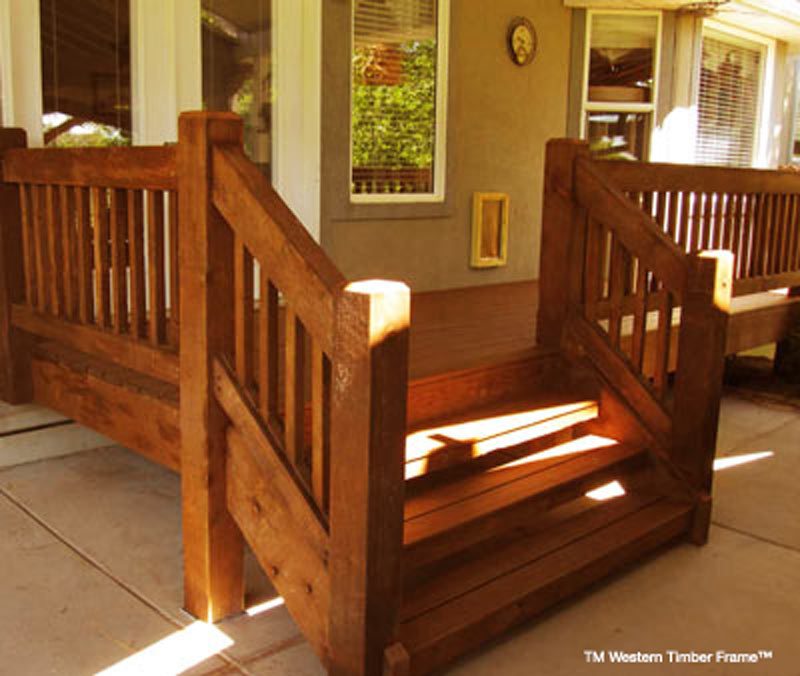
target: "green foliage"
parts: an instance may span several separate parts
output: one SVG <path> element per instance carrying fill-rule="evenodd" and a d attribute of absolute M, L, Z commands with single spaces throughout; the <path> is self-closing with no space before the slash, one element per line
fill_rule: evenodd
<path fill-rule="evenodd" d="M 100 147 L 127 146 L 131 145 L 131 138 L 118 128 L 103 124 L 89 122 L 81 126 L 85 129 L 89 126 L 89 133 L 83 133 L 67 132 L 59 135 L 49 145 L 53 147 L 63 148 L 82 147 Z M 49 127 L 45 126 L 45 132 Z"/>
<path fill-rule="evenodd" d="M 372 54 L 369 47 L 359 48 L 354 55 L 353 101 L 352 120 L 353 165 L 357 167 L 430 167 L 433 163 L 435 135 L 436 65 L 435 41 L 410 41 L 399 46 L 403 56 L 403 75 L 399 84 L 367 84 L 361 74 Z"/>

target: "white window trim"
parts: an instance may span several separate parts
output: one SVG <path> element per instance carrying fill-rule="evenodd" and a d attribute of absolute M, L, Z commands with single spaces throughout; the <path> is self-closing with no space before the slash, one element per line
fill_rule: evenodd
<path fill-rule="evenodd" d="M 445 182 L 446 176 L 448 75 L 449 69 L 450 5 L 450 0 L 438 0 L 437 32 L 436 113 L 435 126 L 436 132 L 433 179 L 434 189 L 432 193 L 380 194 L 350 193 L 350 202 L 354 204 L 398 204 L 421 203 L 444 203 L 446 189 Z M 350 108 L 349 169 L 349 176 L 352 177 L 353 162 L 352 157 L 352 88 L 350 92 Z M 351 39 L 354 24 L 355 2 L 353 2 L 350 25 Z M 348 186 L 352 183 L 348 179 Z M 352 74 L 350 78 L 352 87 Z"/>
<path fill-rule="evenodd" d="M 656 125 L 654 117 L 658 108 L 659 85 L 661 68 L 661 57 L 663 13 L 659 11 L 613 10 L 596 10 L 590 9 L 586 11 L 585 26 L 584 57 L 581 96 L 580 137 L 585 140 L 587 136 L 587 112 L 597 111 L 616 112 L 647 113 L 651 114 L 651 123 L 648 132 L 648 148 L 652 148 L 652 136 Z M 591 39 L 592 17 L 600 15 L 652 16 L 657 18 L 656 35 L 656 40 L 653 57 L 653 85 L 651 101 L 647 103 L 601 102 L 589 101 L 588 97 Z"/>
<path fill-rule="evenodd" d="M 703 23 L 703 38 L 709 30 L 713 33 L 728 35 L 735 38 L 740 38 L 761 46 L 763 59 L 758 85 L 758 102 L 756 114 L 756 125 L 752 158 L 753 167 L 764 168 L 770 167 L 770 134 L 772 111 L 772 103 L 774 88 L 776 40 L 711 19 L 705 19 Z M 699 79 L 696 99 L 699 100 Z"/>

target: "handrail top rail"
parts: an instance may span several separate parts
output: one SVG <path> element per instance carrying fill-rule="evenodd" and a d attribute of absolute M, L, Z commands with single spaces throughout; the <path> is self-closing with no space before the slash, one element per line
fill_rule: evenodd
<path fill-rule="evenodd" d="M 245 155 L 242 149 L 233 145 L 214 146 L 212 153 L 213 172 L 212 201 L 234 232 L 258 261 L 267 267 L 269 276 L 286 296 L 306 326 L 328 351 L 333 351 L 336 305 L 348 282 L 339 270 L 253 163 Z"/>
<path fill-rule="evenodd" d="M 581 157 L 576 160 L 575 175 L 575 198 L 588 212 L 590 216 L 599 220 L 616 234 L 625 246 L 673 292 L 681 296 L 687 284 L 688 264 L 686 255 L 658 226 L 654 220 L 630 201 L 602 172 L 597 162 L 585 157 Z"/>
<path fill-rule="evenodd" d="M 174 145 L 158 146 L 122 146 L 95 148 L 22 148 L 6 150 L 2 159 L 2 176 L 4 181 L 12 183 L 129 189 L 173 190 L 177 188 L 176 162 L 176 149 Z"/>
<path fill-rule="evenodd" d="M 800 172 L 785 170 L 725 167 L 671 163 L 659 163 L 595 159 L 594 162 L 602 167 L 602 173 L 610 179 L 621 191 L 688 192 L 731 193 L 800 193 Z"/>

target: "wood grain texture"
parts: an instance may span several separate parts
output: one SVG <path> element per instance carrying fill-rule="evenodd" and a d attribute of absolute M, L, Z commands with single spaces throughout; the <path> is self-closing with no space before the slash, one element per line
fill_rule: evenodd
<path fill-rule="evenodd" d="M 380 282 L 375 287 L 367 283 L 350 285 L 339 301 L 333 369 L 331 436 L 331 605 L 330 618 L 331 672 L 337 674 L 378 674 L 382 668 L 384 650 L 392 641 L 401 600 L 403 518 L 409 311 L 409 293 L 404 284 Z"/>
<path fill-rule="evenodd" d="M 242 145 L 242 119 L 233 114 L 213 113 L 184 113 L 179 117 L 178 173 L 179 217 L 182 228 L 180 240 L 180 298 L 182 482 L 185 608 L 203 621 L 214 621 L 241 611 L 243 602 L 243 542 L 241 534 L 227 507 L 225 470 L 226 442 L 225 437 L 226 417 L 213 395 L 212 358 L 233 355 L 233 233 L 211 204 L 211 152 L 215 144 Z"/>
<path fill-rule="evenodd" d="M 15 186 L 2 183 L 5 178 L 3 160 L 10 149 L 24 147 L 27 142 L 25 131 L 19 129 L 0 129 L 0 398 L 9 403 L 18 404 L 28 402 L 31 396 L 31 382 L 28 338 L 12 325 L 12 306 L 17 303 L 32 302 L 32 281 L 30 227 L 27 208 L 23 211 L 22 206 L 26 199 L 26 191 L 21 191 Z"/>
<path fill-rule="evenodd" d="M 114 148 L 30 149 L 9 151 L 4 160 L 6 181 L 12 182 L 56 185 L 97 186 L 128 189 L 150 189 L 167 190 L 176 188 L 176 147 L 168 146 L 149 147 L 136 146 Z"/>

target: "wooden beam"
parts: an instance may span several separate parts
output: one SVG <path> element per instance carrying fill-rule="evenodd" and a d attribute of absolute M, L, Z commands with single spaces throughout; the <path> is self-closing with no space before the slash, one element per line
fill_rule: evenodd
<path fill-rule="evenodd" d="M 367 676 L 381 673 L 384 650 L 392 641 L 401 602 L 407 377 L 408 357 L 409 295 L 406 285 L 395 282 L 372 281 L 349 284 L 339 301 L 332 387 L 330 520 L 331 526 L 331 608 L 330 613 L 331 673 L 342 676 Z"/>
<path fill-rule="evenodd" d="M 57 185 L 99 186 L 113 188 L 134 189 L 169 190 L 176 188 L 176 149 L 172 146 L 99 148 L 43 148 L 9 151 L 4 160 L 5 180 L 9 182 Z"/>
<path fill-rule="evenodd" d="M 710 496 L 711 491 L 724 366 L 726 336 L 731 299 L 733 256 L 729 251 L 701 252 L 690 259 L 689 281 L 682 312 L 679 346 L 678 367 L 675 380 L 673 442 L 671 453 L 672 462 L 688 479 L 697 494 Z M 710 523 L 710 508 L 698 509 L 696 516 L 703 523 L 695 523 L 693 530 L 697 541 L 703 542 Z"/>
<path fill-rule="evenodd" d="M 578 157 L 588 157 L 588 146 L 586 142 L 569 139 L 557 139 L 548 142 L 546 152 L 539 291 L 539 302 L 537 322 L 537 343 L 543 347 L 556 349 L 560 347 L 564 328 L 573 291 L 569 265 L 584 265 L 579 255 L 574 256 L 579 233 L 578 217 L 580 211 L 574 198 L 575 166 Z"/>
<path fill-rule="evenodd" d="M 16 405 L 31 400 L 31 385 L 29 341 L 25 335 L 14 328 L 12 318 L 13 304 L 25 302 L 26 290 L 24 263 L 27 257 L 23 255 L 23 228 L 19 187 L 0 182 L 0 399 Z M 26 132 L 21 129 L 0 129 L 0 181 L 6 180 L 5 169 L 5 157 L 11 148 L 24 148 L 27 143 Z M 30 254 L 27 246 L 24 254 Z"/>
<path fill-rule="evenodd" d="M 242 144 L 242 121 L 237 115 L 225 113 L 184 113 L 179 117 L 178 174 L 179 178 L 180 264 L 180 324 L 182 473 L 185 608 L 203 621 L 216 621 L 240 611 L 243 605 L 243 541 L 240 531 L 228 511 L 226 494 L 225 437 L 226 417 L 213 395 L 212 360 L 219 355 L 228 356 L 233 354 L 233 233 L 211 204 L 211 152 L 215 144 Z"/>

